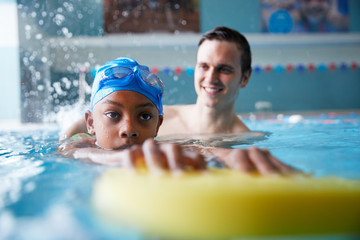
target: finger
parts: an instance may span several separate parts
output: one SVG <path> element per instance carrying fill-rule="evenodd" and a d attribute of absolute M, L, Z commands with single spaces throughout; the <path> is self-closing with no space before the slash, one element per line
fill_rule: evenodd
<path fill-rule="evenodd" d="M 197 169 L 200 170 L 207 170 L 207 164 L 203 155 L 199 153 L 196 153 L 196 157 L 194 159 L 197 164 Z"/>
<path fill-rule="evenodd" d="M 242 149 L 236 149 L 230 154 L 227 161 L 226 162 L 230 168 L 243 172 L 248 173 L 254 172 L 255 168 L 250 159 L 246 150 Z"/>
<path fill-rule="evenodd" d="M 284 163 L 277 158 L 272 155 L 269 150 L 265 149 L 262 149 L 263 152 L 273 164 L 279 171 L 281 173 L 285 175 L 290 175 L 296 173 L 301 173 L 301 171 L 295 168 Z"/>
<path fill-rule="evenodd" d="M 180 146 L 176 144 L 161 144 L 159 147 L 163 152 L 167 161 L 169 168 L 170 171 L 174 173 L 182 172 L 184 169 L 184 156 L 182 152 L 182 150 Z"/>
<path fill-rule="evenodd" d="M 129 149 L 123 151 L 126 153 L 124 164 L 124 168 L 125 167 L 134 171 L 139 171 L 144 170 L 146 169 L 146 165 L 144 161 L 144 155 L 142 151 L 142 148 L 138 145 L 134 145 Z"/>
<path fill-rule="evenodd" d="M 144 155 L 144 159 L 147 167 L 151 173 L 160 174 L 164 173 L 163 169 L 167 169 L 168 167 L 164 160 L 164 157 L 160 150 L 158 145 L 157 145 L 153 139 L 147 139 L 143 144 L 142 148 Z"/>
<path fill-rule="evenodd" d="M 136 170 L 135 158 L 133 150 L 127 149 L 123 151 L 122 150 L 123 165 L 125 168 L 131 170 L 133 172 L 137 171 Z"/>
<path fill-rule="evenodd" d="M 289 166 L 283 163 L 279 160 L 273 156 L 272 155 L 268 150 L 263 150 L 261 151 L 265 154 L 266 158 L 270 160 L 273 166 L 277 169 L 279 173 L 286 175 L 290 175 L 292 171 L 292 168 Z"/>
<path fill-rule="evenodd" d="M 259 173 L 265 176 L 274 176 L 278 174 L 278 172 L 276 168 L 270 160 L 266 155 L 266 154 L 257 148 L 255 147 L 250 147 L 248 150 L 248 152 L 250 160 L 256 168 Z"/>
<path fill-rule="evenodd" d="M 203 156 L 203 155 L 200 154 L 196 152 L 191 152 L 188 151 L 184 152 L 184 164 L 185 168 L 191 168 L 195 170 L 206 170 L 207 168 L 207 164 Z"/>

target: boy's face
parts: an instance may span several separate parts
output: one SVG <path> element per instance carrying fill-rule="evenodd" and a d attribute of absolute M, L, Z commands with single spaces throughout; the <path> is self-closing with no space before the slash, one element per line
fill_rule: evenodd
<path fill-rule="evenodd" d="M 212 40 L 205 40 L 200 46 L 197 53 L 197 60 L 194 77 L 195 81 L 194 81 L 196 92 L 198 96 L 198 101 L 201 101 L 205 105 L 209 107 L 218 107 L 222 109 L 234 104 L 236 100 L 239 88 L 245 87 L 248 82 L 249 76 L 242 76 L 241 65 L 241 52 L 235 43 L 226 41 Z"/>
<path fill-rule="evenodd" d="M 133 91 L 120 90 L 112 93 L 97 103 L 94 107 L 93 112 L 88 111 L 85 115 L 85 119 L 87 124 L 88 132 L 96 135 L 97 144 L 102 147 L 108 149 L 117 149 L 126 148 L 135 144 L 142 144 L 146 139 L 156 137 L 159 128 L 163 120 L 156 107 L 148 98 L 141 94 Z"/>

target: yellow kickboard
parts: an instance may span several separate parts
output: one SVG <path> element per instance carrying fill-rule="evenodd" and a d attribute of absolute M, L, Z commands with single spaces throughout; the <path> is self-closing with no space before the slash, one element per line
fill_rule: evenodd
<path fill-rule="evenodd" d="M 343 179 L 334 177 L 321 178 L 301 177 L 286 178 L 282 177 L 265 177 L 245 175 L 231 170 L 212 170 L 207 173 L 188 173 L 176 177 L 169 175 L 157 176 L 145 173 L 137 174 L 121 169 L 110 169 L 96 181 L 93 192 L 93 203 L 96 210 L 99 214 L 123 226 L 127 225 L 142 229 L 147 234 L 173 239 L 178 238 L 196 239 L 248 237 L 346 234 L 352 234 L 356 236 L 360 234 L 360 181 Z"/>

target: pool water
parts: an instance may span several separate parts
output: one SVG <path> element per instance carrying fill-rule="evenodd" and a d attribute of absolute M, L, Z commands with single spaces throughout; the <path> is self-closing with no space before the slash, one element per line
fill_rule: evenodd
<path fill-rule="evenodd" d="M 254 121 L 245 120 L 245 123 L 253 130 L 257 130 L 270 131 L 271 133 L 265 141 L 257 141 L 256 146 L 270 149 L 272 153 L 283 161 L 300 169 L 306 172 L 312 173 L 316 177 L 327 176 L 331 175 L 351 179 L 360 179 L 360 112 L 353 112 L 344 113 L 334 113 L 336 112 L 314 114 L 305 116 L 302 121 L 292 122 L 290 117 L 285 117 L 277 115 L 270 118 Z M 250 145 L 246 145 L 234 146 L 235 147 L 247 147 Z"/>
<path fill-rule="evenodd" d="M 0 239 L 140 239 L 144 238 L 139 231 L 115 227 L 105 220 L 98 217 L 93 211 L 90 201 L 93 182 L 107 167 L 82 162 L 71 159 L 62 158 L 53 154 L 56 147 L 60 130 L 57 126 L 47 125 L 24 127 L 16 130 L 2 126 L 0 130 Z M 264 138 L 254 141 L 240 141 L 231 147 L 242 148 L 252 145 L 269 149 L 276 157 L 289 164 L 316 177 L 329 176 L 335 176 L 352 179 L 360 179 L 360 112 L 353 111 L 344 113 L 328 113 L 297 116 L 295 120 L 288 115 L 276 115 L 261 117 L 254 115 L 244 118 L 244 122 L 253 130 L 267 133 Z M 357 239 L 350 236 L 327 236 L 323 239 Z"/>

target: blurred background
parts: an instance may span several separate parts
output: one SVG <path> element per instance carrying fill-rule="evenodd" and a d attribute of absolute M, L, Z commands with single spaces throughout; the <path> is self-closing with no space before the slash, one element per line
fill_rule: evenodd
<path fill-rule="evenodd" d="M 251 45 L 253 57 L 253 73 L 248 86 L 240 91 L 235 110 L 239 113 L 262 111 L 285 112 L 290 111 L 337 110 L 360 109 L 360 1 L 356 0 L 163 0 L 39 0 L 32 1 L 20 0 L 0 0 L 0 27 L 2 31 L 0 39 L 0 71 L 2 75 L 0 79 L 0 121 L 17 121 L 25 123 L 52 122 L 57 121 L 56 115 L 64 109 L 75 109 L 79 114 L 90 97 L 90 88 L 97 67 L 110 60 L 122 56 L 130 57 L 147 66 L 163 80 L 165 88 L 164 104 L 189 104 L 195 102 L 196 96 L 193 85 L 193 75 L 197 45 L 202 34 L 214 27 L 221 25 L 236 29 L 247 37 Z"/>

